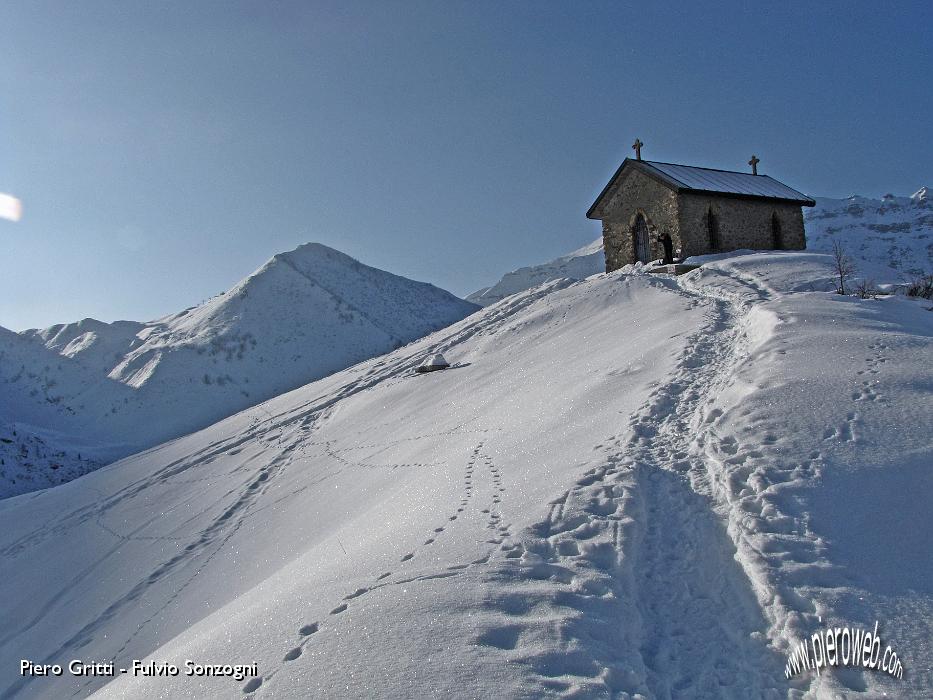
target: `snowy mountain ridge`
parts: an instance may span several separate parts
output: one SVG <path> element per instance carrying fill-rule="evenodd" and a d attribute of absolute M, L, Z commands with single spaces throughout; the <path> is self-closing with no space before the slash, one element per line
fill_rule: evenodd
<path fill-rule="evenodd" d="M 197 306 L 148 323 L 121 321 L 109 324 L 92 319 L 22 332 L 14 371 L 2 375 L 7 384 L 21 383 L 31 374 L 47 389 L 31 387 L 42 401 L 83 416 L 81 420 L 60 421 L 18 413 L 22 401 L 13 402 L 6 420 L 20 424 L 15 442 L 5 443 L 10 459 L 0 466 L 0 497 L 56 483 L 113 459 L 201 428 L 245 408 L 366 359 L 401 346 L 473 313 L 477 307 L 429 284 L 412 281 L 363 264 L 331 248 L 313 243 L 276 255 L 229 290 Z M 13 468 L 30 427 L 81 436 L 102 449 L 81 452 L 88 464 L 75 463 L 78 450 L 68 449 L 69 439 L 44 451 L 73 455 L 66 463 L 51 471 L 48 457 L 33 453 L 27 470 Z M 13 353 L 11 333 L 0 337 L 0 352 Z M 95 399 L 84 401 L 82 392 L 92 392 Z M 0 427 L 6 440 L 13 429 Z"/>
<path fill-rule="evenodd" d="M 878 200 L 856 195 L 843 199 L 816 198 L 817 206 L 805 211 L 808 250 L 830 251 L 834 240 L 841 241 L 850 255 L 869 269 L 874 265 L 884 265 L 897 272 L 887 282 L 903 281 L 903 277 L 933 272 L 933 208 L 927 196 L 928 188 L 924 186 L 908 198 L 888 194 Z"/>
<path fill-rule="evenodd" d="M 564 278 L 579 280 L 605 271 L 605 264 L 602 237 L 591 243 L 565 255 L 543 264 L 534 266 L 526 266 L 505 274 L 498 282 L 493 285 L 474 292 L 466 297 L 468 301 L 485 306 L 495 303 L 508 296 L 552 280 Z"/>

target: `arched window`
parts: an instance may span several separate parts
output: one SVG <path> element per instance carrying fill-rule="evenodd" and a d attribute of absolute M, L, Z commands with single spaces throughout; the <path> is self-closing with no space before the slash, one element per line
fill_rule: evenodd
<path fill-rule="evenodd" d="M 718 219 L 711 206 L 708 210 L 706 220 L 709 244 L 710 250 L 714 252 L 720 250 L 721 244 Z"/>
<path fill-rule="evenodd" d="M 780 220 L 776 212 L 773 212 L 771 219 L 771 229 L 772 245 L 773 249 L 780 250 L 784 248 L 781 226 Z"/>
<path fill-rule="evenodd" d="M 636 218 L 633 228 L 633 242 L 635 254 L 635 261 L 648 262 L 650 253 L 649 250 L 649 235 L 647 223 L 643 215 L 639 213 Z"/>

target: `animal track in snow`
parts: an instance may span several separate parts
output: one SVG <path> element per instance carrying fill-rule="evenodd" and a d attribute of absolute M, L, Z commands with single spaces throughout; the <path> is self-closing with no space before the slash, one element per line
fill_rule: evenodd
<path fill-rule="evenodd" d="M 855 412 L 849 412 L 845 421 L 834 427 L 827 428 L 824 432 L 824 441 L 835 439 L 844 442 L 858 442 L 858 436 L 856 429 L 860 420 L 859 415 Z"/>

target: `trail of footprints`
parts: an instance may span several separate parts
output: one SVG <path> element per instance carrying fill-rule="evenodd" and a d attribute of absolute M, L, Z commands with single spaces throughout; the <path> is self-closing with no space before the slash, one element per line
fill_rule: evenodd
<path fill-rule="evenodd" d="M 503 523 L 499 507 L 506 490 L 502 483 L 502 475 L 490 456 L 482 452 L 484 442 L 480 442 L 472 451 L 463 474 L 463 489 L 458 506 L 445 520 L 444 524 L 438 525 L 424 542 L 422 547 L 432 546 L 476 498 L 477 471 L 484 472 L 492 489 L 488 505 L 479 511 L 487 517 L 485 528 L 492 531 L 486 543 L 500 546 L 507 558 L 522 556 L 522 546 L 509 544 L 511 533 L 509 526 Z M 450 565 L 444 572 L 390 580 L 395 572 L 387 571 L 376 576 L 372 586 L 358 588 L 344 597 L 342 602 L 330 611 L 329 617 L 336 617 L 347 611 L 352 601 L 382 587 L 407 583 L 414 581 L 456 576 L 472 566 L 486 564 L 491 557 L 488 553 L 468 563 Z M 282 666 L 263 676 L 250 679 L 241 687 L 244 694 L 251 695 L 287 664 L 301 657 L 306 646 L 312 641 L 315 634 L 322 630 L 322 622 L 315 621 L 303 625 L 297 632 L 297 644 L 287 651 L 282 658 Z M 417 557 L 417 550 L 403 554 L 399 561 L 403 564 Z"/>
<path fill-rule="evenodd" d="M 886 399 L 873 388 L 879 381 L 871 378 L 880 373 L 880 367 L 888 361 L 885 351 L 889 349 L 888 345 L 879 342 L 868 346 L 872 353 L 869 357 L 865 358 L 866 368 L 856 371 L 857 375 L 864 377 L 861 381 L 859 388 L 851 393 L 851 400 L 858 402 L 869 402 L 886 403 Z M 835 440 L 843 442 L 858 442 L 859 436 L 860 414 L 856 411 L 849 411 L 845 421 L 835 426 L 828 427 L 823 434 L 824 441 Z"/>
<path fill-rule="evenodd" d="M 877 380 L 872 380 L 871 377 L 880 373 L 880 366 L 886 363 L 888 359 L 885 352 L 890 347 L 883 343 L 877 343 L 868 346 L 869 350 L 873 351 L 872 355 L 865 358 L 866 368 L 856 372 L 857 375 L 864 376 L 859 389 L 853 392 L 851 398 L 855 401 L 887 402 L 887 401 L 872 388 L 877 384 Z"/>

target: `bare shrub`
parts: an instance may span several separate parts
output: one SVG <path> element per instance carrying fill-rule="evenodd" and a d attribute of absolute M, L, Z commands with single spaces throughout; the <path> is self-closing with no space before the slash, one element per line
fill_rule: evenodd
<path fill-rule="evenodd" d="M 837 281 L 837 293 L 843 295 L 847 294 L 846 285 L 849 280 L 856 272 L 855 263 L 848 254 L 840 241 L 834 240 L 832 250 Z"/>
<path fill-rule="evenodd" d="M 907 296 L 926 299 L 928 300 L 933 299 L 933 274 L 927 273 L 918 275 L 909 281 L 906 288 L 906 292 Z"/>
<path fill-rule="evenodd" d="M 879 292 L 873 280 L 868 279 L 866 280 L 861 280 L 855 287 L 855 295 L 861 299 L 874 299 L 878 297 Z"/>

